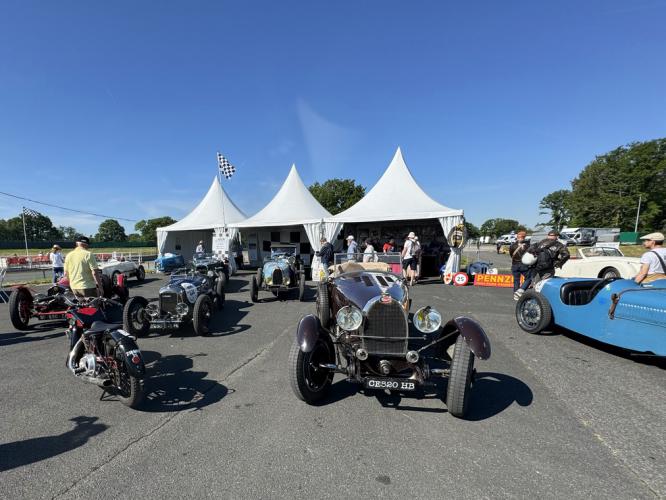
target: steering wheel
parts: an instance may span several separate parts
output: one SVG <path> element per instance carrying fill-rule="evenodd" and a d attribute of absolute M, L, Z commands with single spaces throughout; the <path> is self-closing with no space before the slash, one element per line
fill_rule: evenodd
<path fill-rule="evenodd" d="M 612 278 L 608 278 L 602 279 L 597 283 L 590 289 L 589 294 L 590 300 L 592 300 L 598 291 L 606 285 L 616 280 L 621 279 L 618 277 L 610 277 Z"/>

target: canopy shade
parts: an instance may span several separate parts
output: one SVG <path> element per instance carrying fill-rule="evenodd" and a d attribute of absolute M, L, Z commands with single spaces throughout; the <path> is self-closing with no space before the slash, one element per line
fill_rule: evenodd
<path fill-rule="evenodd" d="M 295 166 L 293 164 L 288 175 L 280 189 L 270 202 L 261 210 L 251 217 L 243 221 L 231 224 L 230 227 L 242 228 L 281 227 L 319 222 L 332 216 L 312 195 L 303 182 Z"/>
<path fill-rule="evenodd" d="M 333 221 L 343 222 L 370 222 L 400 220 L 438 219 L 444 217 L 463 216 L 463 210 L 450 208 L 443 205 L 430 198 L 417 183 L 404 161 L 400 148 L 398 148 L 389 166 L 379 180 L 366 195 L 353 206 L 329 219 Z"/>

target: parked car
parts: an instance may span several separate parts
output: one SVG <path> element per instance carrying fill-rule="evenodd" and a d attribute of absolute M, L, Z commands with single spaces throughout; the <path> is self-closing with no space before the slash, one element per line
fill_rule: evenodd
<path fill-rule="evenodd" d="M 195 253 L 192 262 L 192 269 L 200 273 L 206 274 L 210 271 L 215 273 L 217 281 L 222 284 L 221 287 L 226 287 L 230 273 L 230 268 L 228 260 L 219 258 L 216 254 L 210 253 Z"/>
<path fill-rule="evenodd" d="M 186 266 L 185 260 L 182 255 L 175 254 L 171 253 L 166 253 L 158 257 L 155 261 L 155 267 L 157 271 L 167 273 L 182 268 Z"/>
<path fill-rule="evenodd" d="M 515 234 L 504 234 L 506 235 L 502 235 L 496 239 L 496 244 L 505 245 L 509 245 L 514 242 L 516 241 L 517 237 Z"/>
<path fill-rule="evenodd" d="M 631 280 L 612 278 L 593 279 L 556 277 L 539 282 L 534 289 L 524 293 L 517 303 L 515 313 L 519 327 L 529 333 L 538 333 L 557 325 L 602 342 L 640 353 L 666 357 L 666 279 L 654 281 L 649 285 L 642 286 Z"/>
<path fill-rule="evenodd" d="M 250 297 L 253 302 L 257 302 L 259 290 L 270 291 L 273 295 L 278 296 L 283 293 L 295 290 L 298 292 L 298 298 L 301 302 L 304 298 L 305 282 L 304 271 L 300 260 L 296 252 L 296 247 L 292 245 L 276 245 L 271 248 L 271 257 L 267 258 L 261 267 L 257 269 L 256 275 L 251 278 L 250 289 Z"/>
<path fill-rule="evenodd" d="M 433 379 L 448 378 L 446 402 L 450 414 L 462 418 L 466 415 L 474 373 L 474 358 L 487 359 L 490 355 L 490 342 L 482 327 L 472 319 L 463 316 L 455 317 L 443 325 L 441 313 L 429 305 L 416 311 L 410 321 L 410 301 L 408 289 L 403 277 L 389 272 L 389 264 L 349 262 L 336 266 L 336 275 L 319 284 L 316 302 L 316 313 L 303 316 L 297 326 L 296 337 L 289 356 L 289 372 L 292 389 L 297 397 L 308 404 L 314 404 L 323 400 L 329 392 L 335 372 L 344 374 L 349 382 L 356 383 L 368 390 L 376 389 L 407 393 L 434 386 Z"/>
<path fill-rule="evenodd" d="M 629 279 L 637 275 L 640 269 L 640 259 L 633 257 L 625 257 L 619 249 L 610 247 L 596 247 L 587 247 L 578 249 L 575 256 L 567 261 L 562 268 L 556 270 L 556 276 L 565 277 L 598 278 L 615 278 L 620 277 Z"/>
<path fill-rule="evenodd" d="M 136 337 L 146 335 L 150 329 L 179 329 L 187 324 L 192 324 L 194 331 L 197 335 L 209 335 L 209 324 L 216 309 L 222 309 L 224 301 L 224 287 L 216 287 L 216 278 L 213 272 L 209 271 L 210 275 L 202 275 L 197 272 L 191 272 L 184 274 L 172 274 L 168 284 L 160 289 L 157 303 L 153 302 L 149 303 L 144 297 L 137 296 L 130 299 L 125 305 L 123 312 L 123 329 Z"/>
<path fill-rule="evenodd" d="M 13 326 L 18 330 L 26 330 L 29 325 L 30 319 L 34 318 L 41 321 L 65 321 L 70 304 L 75 298 L 69 286 L 69 279 L 63 278 L 44 292 L 36 292 L 32 289 L 24 285 L 13 287 L 8 303 L 10 318 Z M 117 284 L 112 284 L 108 276 L 102 274 L 104 297 L 108 299 L 115 298 L 122 303 L 126 302 L 129 296 L 129 291 L 124 285 L 124 281 L 122 277 Z"/>
<path fill-rule="evenodd" d="M 99 264 L 99 267 L 102 273 L 110 278 L 112 283 L 116 284 L 118 280 L 118 276 L 122 274 L 127 278 L 132 277 L 136 277 L 139 282 L 143 281 L 145 278 L 145 269 L 142 265 L 132 261 L 122 258 L 120 259 L 111 259 L 106 262 Z"/>

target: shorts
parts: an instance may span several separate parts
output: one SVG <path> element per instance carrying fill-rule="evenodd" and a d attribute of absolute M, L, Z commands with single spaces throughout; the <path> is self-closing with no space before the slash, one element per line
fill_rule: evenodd
<path fill-rule="evenodd" d="M 408 267 L 415 271 L 417 268 L 418 261 L 414 258 L 410 258 L 408 259 L 404 259 L 403 262 L 403 269 L 407 269 Z"/>
<path fill-rule="evenodd" d="M 72 289 L 72 293 L 73 292 L 75 296 L 84 298 L 87 297 L 96 297 L 98 296 L 96 288 L 89 288 L 85 289 Z"/>

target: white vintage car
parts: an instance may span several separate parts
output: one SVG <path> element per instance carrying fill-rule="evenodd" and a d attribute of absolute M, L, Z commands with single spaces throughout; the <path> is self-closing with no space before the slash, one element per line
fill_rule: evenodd
<path fill-rule="evenodd" d="M 145 277 L 145 270 L 143 266 L 130 260 L 123 260 L 111 259 L 103 263 L 99 263 L 99 267 L 103 274 L 108 276 L 114 284 L 117 282 L 117 276 L 122 273 L 127 278 L 134 276 L 136 277 L 138 281 L 143 281 Z"/>
<path fill-rule="evenodd" d="M 620 278 L 630 279 L 637 275 L 640 269 L 640 259 L 635 257 L 625 257 L 619 249 L 610 247 L 597 246 L 578 249 L 577 254 L 567 261 L 562 268 L 556 270 L 556 276 L 565 277 L 601 278 L 622 277 Z"/>

